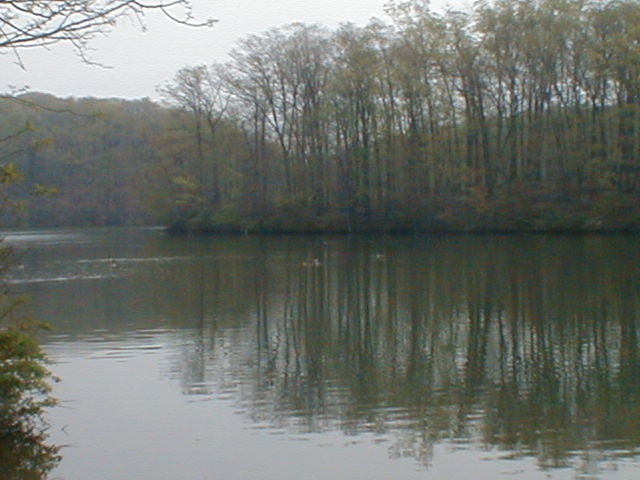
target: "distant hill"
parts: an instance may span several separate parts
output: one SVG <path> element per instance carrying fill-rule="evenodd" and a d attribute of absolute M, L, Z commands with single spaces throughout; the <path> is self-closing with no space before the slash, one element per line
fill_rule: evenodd
<path fill-rule="evenodd" d="M 3 220 L 5 224 L 50 225 L 113 225 L 157 223 L 161 220 L 149 197 L 160 159 L 159 140 L 176 114 L 148 100 L 131 101 L 116 99 L 73 98 L 63 99 L 40 93 L 31 93 L 12 98 L 0 98 L 0 140 L 0 163 L 16 163 L 25 180 L 12 194 L 12 200 L 26 201 L 27 207 L 18 214 L 5 209 Z M 56 192 L 52 195 L 32 196 L 32 191 L 45 189 Z"/>

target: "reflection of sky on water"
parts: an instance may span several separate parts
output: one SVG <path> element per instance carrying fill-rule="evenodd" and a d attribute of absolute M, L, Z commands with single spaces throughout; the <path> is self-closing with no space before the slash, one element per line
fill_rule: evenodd
<path fill-rule="evenodd" d="M 208 395 L 182 395 L 180 373 L 175 371 L 176 362 L 184 353 L 180 348 L 184 332 L 158 332 L 132 333 L 132 340 L 99 341 L 97 337 L 92 341 L 58 342 L 46 347 L 57 363 L 55 370 L 65 381 L 55 389 L 63 404 L 53 415 L 52 441 L 66 445 L 63 462 L 52 478 L 78 479 L 99 478 L 103 480 L 128 478 L 166 480 L 181 478 L 195 478 L 235 480 L 299 478 L 404 479 L 444 478 L 454 480 L 509 478 L 536 479 L 578 479 L 573 468 L 541 470 L 534 458 L 518 457 L 490 446 L 475 445 L 454 438 L 437 443 L 430 452 L 414 452 L 414 439 L 381 432 L 351 434 L 336 430 L 318 432 L 302 432 L 253 421 L 249 410 L 237 403 L 234 392 L 209 384 Z M 633 479 L 640 471 L 637 464 L 620 462 L 607 463 L 600 453 L 593 451 L 582 455 L 574 461 L 586 478 Z M 421 455 L 424 465 L 416 464 L 415 459 Z"/>
<path fill-rule="evenodd" d="M 403 237 L 375 241 L 364 238 L 176 238 L 154 231 L 110 230 L 90 233 L 91 242 L 76 245 L 71 237 L 55 246 L 31 242 L 24 256 L 24 275 L 100 269 L 112 254 L 119 265 L 104 278 L 15 284 L 34 294 L 34 313 L 51 321 L 56 331 L 45 339 L 63 382 L 56 388 L 64 407 L 52 412 L 54 441 L 70 445 L 57 475 L 68 480 L 89 478 L 101 471 L 100 479 L 249 478 L 404 478 L 636 479 L 640 471 L 639 455 L 638 326 L 639 285 L 637 245 L 628 238 L 460 237 L 419 240 Z M 320 258 L 321 267 L 306 267 L 309 258 Z"/>
<path fill-rule="evenodd" d="M 79 243 L 86 241 L 86 237 L 78 231 L 53 230 L 49 231 L 43 230 L 36 231 L 32 230 L 16 231 L 5 233 L 2 238 L 9 244 L 15 246 L 20 246 L 34 244 L 41 245 L 53 245 L 72 242 Z"/>
<path fill-rule="evenodd" d="M 64 451 L 65 459 L 55 476 L 71 479 L 90 478 L 113 479 L 129 478 L 144 479 L 211 478 L 233 479 L 332 478 L 401 478 L 419 478 L 412 461 L 402 465 L 389 461 L 383 447 L 372 445 L 334 433 L 317 436 L 256 428 L 227 395 L 185 396 L 181 394 L 180 379 L 171 377 L 176 354 L 173 335 L 162 335 L 149 346 L 121 343 L 99 345 L 97 352 L 95 343 L 54 344 L 47 348 L 58 363 L 55 371 L 65 380 L 56 392 L 62 400 L 62 407 L 54 414 L 53 441 L 70 444 Z M 380 451 L 372 456 L 371 448 Z M 381 461 L 372 460 L 381 455 Z"/>

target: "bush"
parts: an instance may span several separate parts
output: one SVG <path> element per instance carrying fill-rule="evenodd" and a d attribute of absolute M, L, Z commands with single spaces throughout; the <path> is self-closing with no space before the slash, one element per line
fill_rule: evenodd
<path fill-rule="evenodd" d="M 5 287 L 0 293 L 0 385 L 0 478 L 4 480 L 44 480 L 48 473 L 59 461 L 59 447 L 46 444 L 48 426 L 44 419 L 45 410 L 57 403 L 51 395 L 51 381 L 55 380 L 48 368 L 48 360 L 34 336 L 34 323 L 21 311 L 27 299 L 12 296 Z M 5 270 L 10 257 L 9 248 L 0 246 L 0 262 Z"/>
<path fill-rule="evenodd" d="M 46 366 L 46 357 L 38 344 L 31 334 L 17 329 L 0 330 L 0 479 L 16 480 L 45 479 L 48 472 L 59 462 L 58 447 L 46 444 L 47 426 L 43 418 L 44 409 L 54 405 L 55 401 L 50 395 L 50 373 Z"/>

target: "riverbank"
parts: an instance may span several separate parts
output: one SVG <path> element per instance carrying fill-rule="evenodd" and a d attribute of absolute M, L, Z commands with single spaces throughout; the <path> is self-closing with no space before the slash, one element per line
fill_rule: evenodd
<path fill-rule="evenodd" d="M 229 233 L 328 233 L 346 234 L 353 233 L 477 233 L 605 233 L 640 232 L 640 205 L 637 198 L 629 197 L 603 198 L 587 203 L 546 201 L 533 199 L 506 198 L 494 200 L 473 198 L 440 200 L 401 208 L 392 206 L 382 209 L 358 208 L 315 208 L 303 205 L 289 205 L 251 210 L 221 209 L 215 213 L 200 212 L 196 215 L 184 216 L 168 224 L 169 231 L 176 232 Z"/>

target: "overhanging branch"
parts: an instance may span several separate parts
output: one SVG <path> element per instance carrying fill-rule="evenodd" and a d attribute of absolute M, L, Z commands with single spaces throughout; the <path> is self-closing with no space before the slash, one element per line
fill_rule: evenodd
<path fill-rule="evenodd" d="M 211 18 L 200 21 L 194 17 L 191 2 L 187 0 L 151 1 L 145 2 L 137 0 L 42 0 L 38 1 L 16 0 L 9 1 L 0 0 L 0 52 L 10 51 L 18 58 L 18 64 L 23 65 L 18 54 L 21 49 L 50 46 L 59 43 L 71 43 L 84 61 L 88 61 L 87 50 L 89 42 L 97 36 L 106 34 L 116 25 L 117 21 L 124 18 L 136 18 L 144 29 L 143 18 L 146 12 L 159 11 L 171 21 L 177 24 L 196 28 L 212 26 L 217 20 Z"/>

